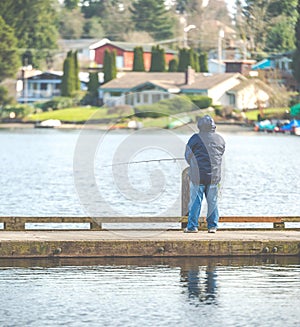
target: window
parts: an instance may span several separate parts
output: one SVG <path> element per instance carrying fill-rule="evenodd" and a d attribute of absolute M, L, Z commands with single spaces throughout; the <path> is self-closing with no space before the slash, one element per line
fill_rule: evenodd
<path fill-rule="evenodd" d="M 149 95 L 148 94 L 144 94 L 143 97 L 143 101 L 144 103 L 148 103 L 149 101 Z"/>
<path fill-rule="evenodd" d="M 236 98 L 234 94 L 229 94 L 229 104 L 234 106 L 236 103 Z"/>
<path fill-rule="evenodd" d="M 47 88 L 48 84 L 46 83 L 41 83 L 40 88 L 42 90 L 47 90 Z"/>
<path fill-rule="evenodd" d="M 161 97 L 160 99 L 160 94 L 153 94 L 152 97 L 152 103 L 156 103 L 156 102 L 160 101 Z"/>
<path fill-rule="evenodd" d="M 141 102 L 141 98 L 140 93 L 136 93 L 136 103 L 140 103 Z"/>
<path fill-rule="evenodd" d="M 121 96 L 121 92 L 112 92 L 110 93 L 112 97 L 117 97 Z"/>

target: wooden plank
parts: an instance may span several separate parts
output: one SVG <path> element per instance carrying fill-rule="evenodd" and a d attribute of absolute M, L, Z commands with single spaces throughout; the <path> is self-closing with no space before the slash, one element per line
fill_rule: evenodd
<path fill-rule="evenodd" d="M 82 217 L 78 216 L 70 217 L 62 217 L 50 216 L 48 217 L 0 217 L 0 223 L 18 224 L 31 223 L 92 223 L 96 222 L 103 223 L 152 223 L 187 222 L 187 217 L 142 217 L 97 217 L 93 218 L 89 217 Z M 270 222 L 274 223 L 287 222 L 300 222 L 300 217 L 292 216 L 227 216 L 223 216 L 218 220 L 221 222 L 244 223 L 265 223 Z M 201 222 L 204 222 L 206 218 L 202 217 L 198 220 Z"/>
<path fill-rule="evenodd" d="M 14 231 L 28 230 L 28 228 L 25 224 L 46 224 L 75 223 L 89 223 L 92 230 L 102 230 L 102 223 L 121 224 L 140 223 L 144 224 L 149 223 L 181 223 L 182 229 L 186 226 L 188 218 L 186 217 L 94 217 L 96 218 L 75 216 L 76 217 L 58 217 L 0 217 L 0 223 L 4 223 L 4 230 L 11 231 L 16 230 Z M 281 217 L 275 216 L 226 216 L 224 217 L 220 217 L 220 223 L 273 223 L 274 229 L 285 229 L 285 222 L 300 222 L 300 217 L 290 216 Z M 199 217 L 199 227 L 206 227 L 205 217 Z M 54 228 L 50 226 L 43 226 L 43 229 L 53 230 Z M 59 229 L 59 225 L 54 229 Z"/>

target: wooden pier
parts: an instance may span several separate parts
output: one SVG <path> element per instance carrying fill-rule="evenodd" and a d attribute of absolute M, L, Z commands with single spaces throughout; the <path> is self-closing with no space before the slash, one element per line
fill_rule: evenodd
<path fill-rule="evenodd" d="M 0 231 L 0 258 L 48 258 L 59 257 L 64 258 L 121 257 L 173 257 L 248 256 L 285 256 L 289 255 L 300 256 L 300 228 L 289 228 L 288 223 L 300 223 L 300 216 L 239 217 L 220 217 L 219 223 L 227 223 L 238 224 L 239 228 L 228 225 L 220 230 L 215 234 L 208 234 L 204 217 L 199 219 L 199 233 L 195 234 L 183 233 L 182 228 L 186 227 L 189 196 L 189 180 L 186 168 L 182 175 L 182 212 L 180 217 L 43 217 L 0 217 L 0 223 L 3 227 Z M 138 223 L 144 225 L 155 223 L 178 223 L 178 229 L 167 230 L 162 228 L 158 230 L 150 229 L 134 230 L 134 228 L 124 230 L 118 229 L 106 230 L 104 225 L 109 223 L 118 226 Z M 65 229 L 65 224 L 76 224 L 76 230 Z M 261 223 L 269 223 L 268 227 L 258 228 Z M 242 226 L 247 223 L 256 224 L 250 228 Z"/>
<path fill-rule="evenodd" d="M 3 228 L 0 232 L 0 258 L 39 258 L 68 257 L 78 258 L 89 257 L 166 257 L 247 256 L 282 256 L 289 255 L 300 256 L 300 228 L 285 228 L 286 222 L 300 222 L 300 217 L 220 217 L 220 222 L 245 223 L 272 223 L 270 228 L 226 228 L 221 229 L 215 234 L 208 234 L 204 221 L 200 219 L 200 233 L 190 234 L 183 233 L 181 229 L 175 230 L 158 230 L 150 229 L 139 230 L 129 229 L 123 230 L 119 229 L 105 230 L 101 225 L 107 223 L 113 223 L 117 225 L 121 223 L 154 223 L 176 222 L 185 225 L 188 217 L 104 217 L 93 219 L 89 217 L 0 217 Z M 57 230 L 62 223 L 84 223 L 89 225 L 89 229 L 79 230 Z M 29 229 L 28 224 L 56 224 L 56 229 L 52 226 L 42 226 L 48 230 Z"/>

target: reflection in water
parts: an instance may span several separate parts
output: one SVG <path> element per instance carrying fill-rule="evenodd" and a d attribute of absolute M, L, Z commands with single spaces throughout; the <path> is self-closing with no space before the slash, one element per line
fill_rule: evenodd
<path fill-rule="evenodd" d="M 194 266 L 188 267 L 181 267 L 181 279 L 184 283 L 187 288 L 188 292 L 188 296 L 190 300 L 197 300 L 205 304 L 217 304 L 216 300 L 217 286 L 217 278 L 216 267 L 213 265 L 208 265 L 205 267 Z"/>
<path fill-rule="evenodd" d="M 217 327 L 222 326 L 297 326 L 300 318 L 297 308 L 300 304 L 300 257 L 276 257 L 269 258 L 122 258 L 77 259 L 31 260 L 0 260 L 0 326 L 55 326 L 59 325 L 74 326 L 203 326 Z"/>

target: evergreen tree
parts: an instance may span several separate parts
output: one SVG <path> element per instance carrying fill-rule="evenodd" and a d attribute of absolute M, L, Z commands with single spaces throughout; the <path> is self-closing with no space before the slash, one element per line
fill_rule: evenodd
<path fill-rule="evenodd" d="M 112 80 L 111 62 L 111 57 L 110 52 L 109 50 L 105 50 L 104 55 L 103 67 L 104 77 L 104 83 L 108 82 L 108 81 Z"/>
<path fill-rule="evenodd" d="M 76 89 L 76 79 L 75 64 L 75 60 L 74 53 L 71 51 L 70 50 L 67 54 L 67 57 L 69 61 L 68 79 L 69 79 L 71 87 L 71 94 L 73 94 Z"/>
<path fill-rule="evenodd" d="M 98 75 L 99 74 L 95 72 L 93 73 L 89 73 L 88 91 L 91 96 L 96 97 L 98 96 L 99 80 Z"/>
<path fill-rule="evenodd" d="M 112 74 L 112 79 L 115 79 L 117 76 L 116 58 L 116 52 L 114 49 L 111 53 L 111 58 Z"/>
<path fill-rule="evenodd" d="M 68 57 L 64 60 L 63 69 L 63 74 L 61 86 L 61 95 L 67 97 L 71 97 L 73 93 L 74 89 L 74 82 L 72 70 L 74 66 L 73 65 L 72 60 L 70 56 L 66 56 Z"/>
<path fill-rule="evenodd" d="M 163 48 L 160 48 L 158 45 L 157 50 L 157 71 L 160 72 L 164 72 L 165 70 L 166 65 L 165 56 L 165 52 Z"/>
<path fill-rule="evenodd" d="M 178 63 L 176 59 L 173 59 L 169 61 L 169 65 L 168 72 L 177 72 L 178 68 Z"/>
<path fill-rule="evenodd" d="M 296 49 L 293 56 L 293 73 L 295 78 L 300 85 L 300 0 L 298 0 L 297 6 L 298 18 L 295 28 L 295 29 Z"/>
<path fill-rule="evenodd" d="M 17 45 L 19 49 L 30 49 L 33 61 L 27 63 L 37 66 L 40 60 L 45 60 L 49 53 L 53 54 L 52 50 L 57 48 L 57 41 L 58 35 L 56 23 L 57 12 L 55 11 L 54 6 L 57 1 L 51 0 L 34 0 L 36 1 L 28 0 L 0 0 L 0 13 L 6 24 L 13 28 L 17 39 Z"/>
<path fill-rule="evenodd" d="M 150 70 L 148 71 L 152 72 L 156 72 L 157 70 L 157 47 L 155 46 L 153 46 L 151 50 L 151 59 Z"/>
<path fill-rule="evenodd" d="M 173 22 L 169 13 L 166 8 L 164 1 L 158 0 L 137 0 L 133 1 L 131 9 L 132 16 L 132 20 L 135 25 L 135 29 L 138 31 L 145 31 L 149 33 L 155 40 L 161 40 L 171 38 L 173 35 L 174 22 Z"/>
<path fill-rule="evenodd" d="M 200 72 L 200 71 L 199 55 L 198 54 L 194 52 L 193 57 L 194 55 L 193 62 L 194 66 L 193 67 L 195 71 L 196 72 Z"/>
<path fill-rule="evenodd" d="M 111 52 L 109 50 L 105 50 L 104 57 L 103 69 L 104 75 L 104 83 L 105 83 L 115 78 L 116 78 L 117 74 L 116 63 L 116 53 L 115 51 Z"/>
<path fill-rule="evenodd" d="M 1 106 L 5 106 L 12 103 L 14 100 L 13 98 L 8 95 L 8 90 L 4 87 L 0 85 L 0 109 L 1 107 Z M 0 118 L 1 116 L 1 110 L 0 112 Z"/>
<path fill-rule="evenodd" d="M 178 68 L 178 72 L 185 72 L 187 68 L 190 64 L 190 53 L 189 49 L 185 48 L 181 48 L 183 49 L 179 49 L 179 59 Z"/>
<path fill-rule="evenodd" d="M 100 84 L 99 82 L 98 73 L 94 72 L 96 73 L 91 73 L 89 74 L 88 91 L 87 95 L 86 95 L 84 100 L 86 104 L 95 105 L 97 105 L 98 101 L 98 89 Z"/>
<path fill-rule="evenodd" d="M 140 72 L 144 72 L 145 70 L 143 54 L 143 48 L 141 47 L 135 47 L 134 50 L 134 56 L 133 67 L 133 71 Z"/>
<path fill-rule="evenodd" d="M 17 52 L 17 41 L 14 35 L 13 29 L 8 26 L 4 21 L 0 15 L 0 84 L 6 77 L 14 77 L 17 71 L 18 67 L 20 63 L 19 58 Z"/>
<path fill-rule="evenodd" d="M 208 60 L 207 53 L 201 53 L 199 57 L 199 60 L 200 72 L 208 72 Z"/>
<path fill-rule="evenodd" d="M 164 50 L 157 45 L 152 47 L 151 55 L 151 59 L 150 72 L 164 72 L 165 70 L 165 54 Z"/>
<path fill-rule="evenodd" d="M 76 90 L 80 90 L 80 85 L 79 72 L 78 57 L 78 53 L 76 50 L 73 54 L 74 70 L 74 89 Z"/>

